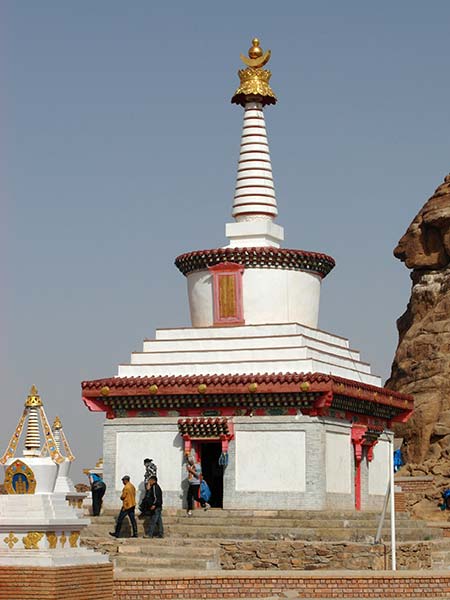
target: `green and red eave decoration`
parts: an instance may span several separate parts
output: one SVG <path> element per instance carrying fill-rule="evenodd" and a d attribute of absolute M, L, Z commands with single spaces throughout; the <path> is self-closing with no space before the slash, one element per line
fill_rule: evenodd
<path fill-rule="evenodd" d="M 157 376 L 151 377 L 117 377 L 82 382 L 83 401 L 91 411 L 104 412 L 108 418 L 143 416 L 178 416 L 182 417 L 214 415 L 218 416 L 280 414 L 295 414 L 299 412 L 312 416 L 333 416 L 362 424 L 386 427 L 393 422 L 406 422 L 413 412 L 413 398 L 409 395 L 335 376 L 318 373 L 264 373 L 266 374 Z"/>

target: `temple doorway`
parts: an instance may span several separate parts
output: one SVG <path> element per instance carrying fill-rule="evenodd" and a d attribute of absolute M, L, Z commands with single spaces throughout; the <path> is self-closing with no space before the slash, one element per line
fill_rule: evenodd
<path fill-rule="evenodd" d="M 221 442 L 201 442 L 200 447 L 201 465 L 203 476 L 210 488 L 211 492 L 211 497 L 208 504 L 215 508 L 223 508 L 223 467 L 218 463 L 222 452 L 222 447 Z"/>

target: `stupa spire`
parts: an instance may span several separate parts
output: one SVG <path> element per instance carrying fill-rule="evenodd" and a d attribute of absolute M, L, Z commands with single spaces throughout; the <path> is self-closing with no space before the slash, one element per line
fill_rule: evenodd
<path fill-rule="evenodd" d="M 38 407 L 42 407 L 42 401 L 38 393 L 37 387 L 33 385 L 30 390 L 30 392 L 25 403 L 25 407 L 28 408 L 28 415 L 27 430 L 24 445 L 24 456 L 39 456 L 41 445 L 41 437 L 40 432 Z"/>
<path fill-rule="evenodd" d="M 23 447 L 23 456 L 37 457 L 41 455 L 41 429 L 44 439 L 44 444 L 47 448 L 52 461 L 59 464 L 65 460 L 57 447 L 54 437 L 46 416 L 41 398 L 35 385 L 33 385 L 25 402 L 24 410 L 14 433 L 4 454 L 0 459 L 0 464 L 5 464 L 8 459 L 15 456 L 20 438 L 23 431 L 26 426 L 26 435 Z"/>
<path fill-rule="evenodd" d="M 67 458 L 71 462 L 75 459 L 68 442 L 64 432 L 62 423 L 59 417 L 56 416 L 53 423 L 52 428 L 53 435 L 55 440 L 56 446 L 59 452 Z"/>
<path fill-rule="evenodd" d="M 237 223 L 227 224 L 226 234 L 230 241 L 230 246 L 278 246 L 284 237 L 283 228 L 272 223 L 278 212 L 268 141 L 263 110 L 264 105 L 275 104 L 277 99 L 269 84 L 271 72 L 262 67 L 270 60 L 271 50 L 263 51 L 258 38 L 254 38 L 247 57 L 241 54 L 241 59 L 248 68 L 239 70 L 240 85 L 232 97 L 232 103 L 240 105 L 244 108 L 244 117 L 237 176 L 232 214 Z"/>

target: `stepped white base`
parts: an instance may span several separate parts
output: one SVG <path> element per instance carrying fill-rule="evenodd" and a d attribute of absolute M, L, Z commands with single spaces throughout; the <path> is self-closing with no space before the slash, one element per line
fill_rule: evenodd
<path fill-rule="evenodd" d="M 72 464 L 67 458 L 64 462 L 59 465 L 58 473 L 54 489 L 54 493 L 71 493 L 76 492 L 74 485 L 72 481 L 69 476 L 70 469 Z"/>
<path fill-rule="evenodd" d="M 333 375 L 381 387 L 381 379 L 371 373 L 370 364 L 361 361 L 359 352 L 350 348 L 348 339 L 295 323 L 287 323 L 275 325 L 250 325 L 234 327 L 219 327 L 164 329 L 156 330 L 155 340 L 144 340 L 143 352 L 136 352 L 131 355 L 131 363 L 119 365 L 118 375 L 122 377 L 223 374 L 249 374 L 279 372 L 316 372 Z"/>
<path fill-rule="evenodd" d="M 0 496 L 0 565 L 19 566 L 55 566 L 107 563 L 109 558 L 80 546 L 80 531 L 90 523 L 89 519 L 80 517 L 79 512 L 68 504 L 64 494 L 15 494 Z M 36 547 L 26 548 L 28 544 Z"/>
<path fill-rule="evenodd" d="M 43 551 L 39 549 L 35 550 L 29 550 L 21 549 L 14 552 L 5 551 L 4 549 L 0 549 L 0 566 L 15 566 L 28 567 L 32 566 L 39 567 L 50 567 L 73 566 L 85 565 L 104 564 L 109 562 L 109 555 L 104 555 L 87 548 L 81 547 L 76 549 L 64 550 L 53 550 Z"/>

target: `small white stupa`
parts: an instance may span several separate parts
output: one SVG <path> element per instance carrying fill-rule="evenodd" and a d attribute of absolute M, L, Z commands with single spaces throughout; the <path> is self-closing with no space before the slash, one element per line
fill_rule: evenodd
<path fill-rule="evenodd" d="M 69 474 L 72 463 L 75 459 L 63 430 L 63 427 L 60 419 L 57 415 L 54 420 L 52 427 L 52 431 L 56 446 L 57 449 L 62 456 L 64 460 L 60 463 L 54 491 L 57 492 L 66 493 L 75 492 L 75 488 L 73 483 L 69 476 Z M 42 450 L 43 454 L 48 453 L 48 445 L 46 441 Z"/>
<path fill-rule="evenodd" d="M 69 485 L 68 472 L 73 456 L 69 448 L 65 444 L 66 458 L 60 453 L 61 429 L 56 439 L 47 419 L 42 402 L 34 385 L 25 403 L 25 408 L 5 453 L 0 459 L 5 468 L 4 486 L 6 494 L 0 496 L 0 566 L 56 566 L 98 564 L 108 562 L 108 557 L 80 546 L 80 531 L 89 524 L 89 519 L 81 518 L 78 513 L 66 500 L 66 489 Z M 21 435 L 26 428 L 26 434 L 22 456 L 16 456 Z"/>

